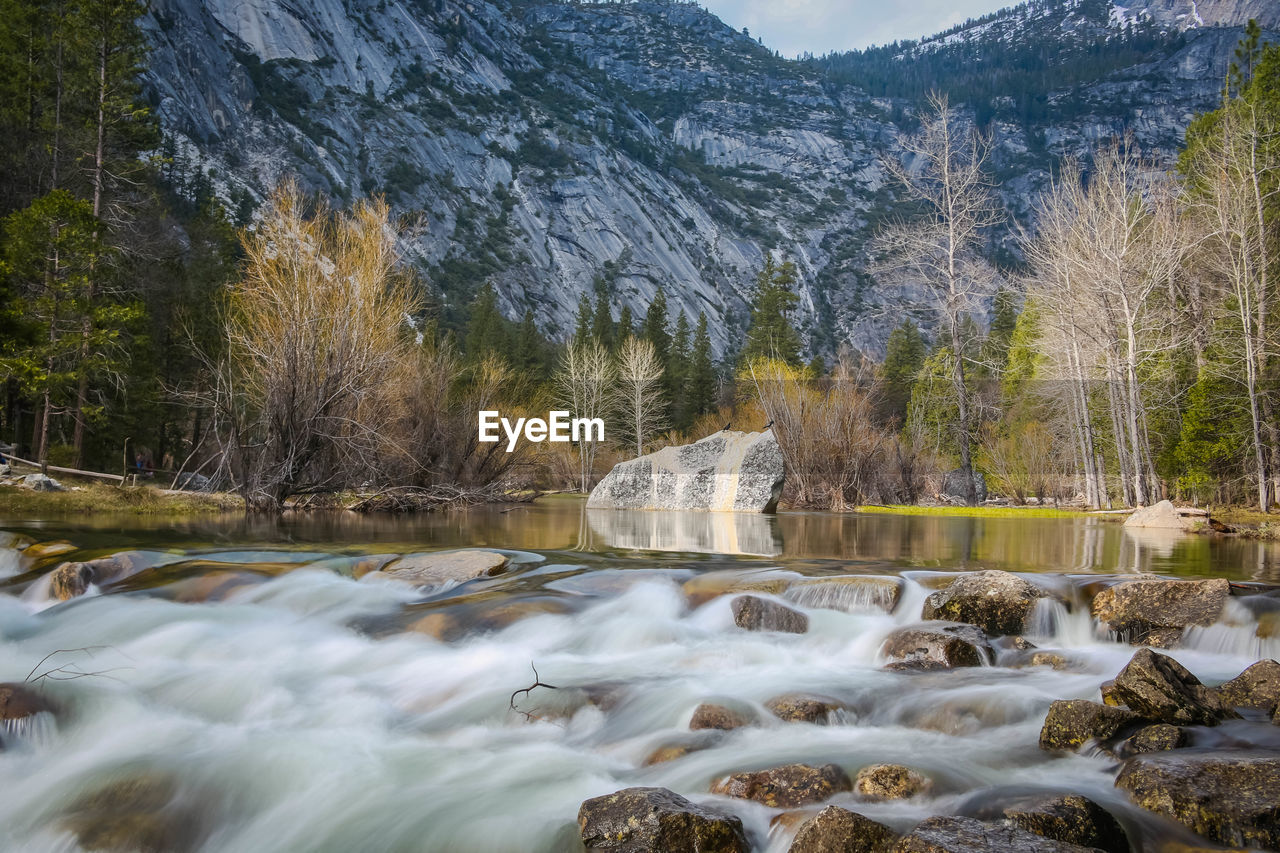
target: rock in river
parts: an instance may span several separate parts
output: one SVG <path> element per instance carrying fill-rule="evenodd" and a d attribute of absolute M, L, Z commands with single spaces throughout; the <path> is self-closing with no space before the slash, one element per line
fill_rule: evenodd
<path fill-rule="evenodd" d="M 851 782 L 847 774 L 838 766 L 829 764 L 818 767 L 802 764 L 792 764 L 759 771 L 733 774 L 714 783 L 711 789 L 713 793 L 736 798 L 753 800 L 774 808 L 790 808 L 825 801 L 837 793 L 851 790 Z"/>
<path fill-rule="evenodd" d="M 1139 756 L 1128 761 L 1117 778 L 1116 786 L 1128 792 L 1136 803 L 1146 809 L 1181 823 L 1199 834 L 1220 844 L 1235 847 L 1260 847 L 1266 849 L 1280 849 L 1280 808 L 1276 794 L 1280 789 L 1280 757 L 1247 754 L 1237 755 L 1172 753 Z"/>
<path fill-rule="evenodd" d="M 607 850 L 616 853 L 747 853 L 748 846 L 740 819 L 716 808 L 698 805 L 667 789 L 635 787 L 585 801 L 580 807 L 578 821 L 583 843 L 588 850 Z"/>
<path fill-rule="evenodd" d="M 932 817 L 919 824 L 906 836 L 900 840 L 894 849 L 895 853 L 1095 853 L 1095 849 L 1044 837 L 1011 825 L 1000 823 L 986 823 L 972 818 L 960 817 Z"/>
<path fill-rule="evenodd" d="M 774 512 L 781 494 L 784 478 L 783 456 L 772 431 L 753 433 L 722 431 L 689 445 L 665 447 L 656 452 L 617 464 L 592 491 L 587 503 L 588 508 Z"/>
<path fill-rule="evenodd" d="M 410 583 L 416 586 L 432 586 L 452 582 L 463 582 L 482 577 L 497 575 L 505 571 L 509 561 L 507 556 L 498 552 L 482 550 L 460 550 L 456 551 L 432 552 L 406 555 L 369 574 L 373 577 L 385 577 Z"/>
<path fill-rule="evenodd" d="M 1161 723 L 1144 727 L 1121 743 L 1117 749 L 1117 754 L 1124 758 L 1134 755 L 1172 750 L 1185 746 L 1187 742 L 1186 733 L 1179 727 Z"/>
<path fill-rule="evenodd" d="M 1218 692 L 1224 703 L 1232 707 L 1244 707 L 1262 711 L 1269 715 L 1274 714 L 1280 704 L 1280 664 L 1274 660 L 1267 659 L 1258 662 L 1245 669 L 1241 674 L 1223 684 L 1218 688 Z"/>
<path fill-rule="evenodd" d="M 905 799 L 931 791 L 932 782 L 922 774 L 908 767 L 892 764 L 877 764 L 862 768 L 858 773 L 854 785 L 854 790 L 865 797 L 881 800 L 890 800 Z"/>
<path fill-rule="evenodd" d="M 751 725 L 755 722 L 755 714 L 746 708 L 732 708 L 721 704 L 711 703 L 703 703 L 696 708 L 691 718 L 689 725 L 690 730 L 731 730 Z"/>
<path fill-rule="evenodd" d="M 789 853 L 888 853 L 897 835 L 888 827 L 857 813 L 835 806 L 828 806 L 800 826 L 789 849 Z"/>
<path fill-rule="evenodd" d="M 1187 626 L 1207 626 L 1219 620 L 1230 591 L 1229 582 L 1221 578 L 1204 580 L 1145 579 L 1122 582 L 1100 592 L 1093 600 L 1092 611 L 1095 618 L 1110 630 L 1122 636 L 1130 642 L 1165 646 L 1175 644 Z"/>
<path fill-rule="evenodd" d="M 825 724 L 833 712 L 844 709 L 845 705 L 838 700 L 829 697 L 799 693 L 790 693 L 775 697 L 765 702 L 765 707 L 779 719 L 790 722 L 805 722 L 817 724 Z"/>
<path fill-rule="evenodd" d="M 0 723 L 22 720 L 42 712 L 54 712 L 54 706 L 31 688 L 23 684 L 13 683 L 0 683 Z"/>
<path fill-rule="evenodd" d="M 1176 725 L 1215 725 L 1223 720 L 1239 717 L 1217 695 L 1172 658 L 1146 649 L 1140 649 L 1114 680 L 1104 687 L 1103 696 L 1108 705 L 1124 705 L 1145 719 Z"/>
<path fill-rule="evenodd" d="M 1006 823 L 1047 838 L 1088 848 L 1094 848 L 1110 853 L 1130 853 L 1130 844 L 1122 827 L 1112 815 L 1092 800 L 1076 795 L 1032 798 L 1012 804 L 1003 811 Z"/>
<path fill-rule="evenodd" d="M 962 575 L 945 588 L 929 595 L 925 603 L 922 616 L 927 620 L 942 620 L 977 625 L 990 635 L 1007 635 L 1018 634 L 1026 629 L 1027 621 L 1037 601 L 1046 593 L 1027 581 L 1009 572 L 991 570 Z"/>
<path fill-rule="evenodd" d="M 732 599 L 731 606 L 736 624 L 741 628 L 754 631 L 776 631 L 792 633 L 804 633 L 808 631 L 809 620 L 806 615 L 776 602 L 750 595 L 743 595 Z"/>
<path fill-rule="evenodd" d="M 1126 710 L 1086 700 L 1055 700 L 1050 707 L 1043 725 L 1039 740 L 1040 747 L 1045 750 L 1076 749 L 1091 739 L 1106 740 L 1115 737 L 1123 728 L 1139 723 L 1139 717 Z"/>
<path fill-rule="evenodd" d="M 882 654 L 894 662 L 946 668 L 966 666 L 980 666 L 991 657 L 992 650 L 981 629 L 968 624 L 935 622 L 902 627 L 889 634 L 882 647 Z"/>

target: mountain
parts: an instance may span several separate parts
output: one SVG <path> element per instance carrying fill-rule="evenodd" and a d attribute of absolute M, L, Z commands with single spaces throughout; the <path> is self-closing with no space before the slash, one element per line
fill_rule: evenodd
<path fill-rule="evenodd" d="M 801 273 L 800 323 L 812 349 L 829 353 L 844 342 L 876 353 L 901 311 L 864 271 L 866 242 L 895 202 L 882 167 L 926 86 L 948 88 L 994 136 L 993 166 L 1012 217 L 1025 218 L 1059 157 L 1131 128 L 1145 147 L 1171 158 L 1193 113 L 1213 107 L 1243 24 L 1252 16 L 1280 27 L 1280 5 L 1267 0 L 1034 0 L 926 40 L 836 56 L 787 61 L 692 3 L 678 2 L 575 3 L 533 0 L 155 0 L 144 23 L 153 47 L 146 88 L 165 128 L 170 180 L 182 193 L 214 192 L 246 216 L 285 173 L 343 202 L 377 191 L 420 224 L 404 249 L 430 286 L 446 322 L 457 323 L 482 282 L 494 282 L 503 312 L 515 318 L 529 308 L 548 334 L 570 328 L 580 299 L 598 286 L 640 317 L 659 286 L 682 311 L 708 313 L 716 352 L 731 352 L 742 336 L 752 278 L 767 251 L 779 250 L 796 261 Z M 1008 241 L 996 238 L 992 252 L 1009 259 Z"/>

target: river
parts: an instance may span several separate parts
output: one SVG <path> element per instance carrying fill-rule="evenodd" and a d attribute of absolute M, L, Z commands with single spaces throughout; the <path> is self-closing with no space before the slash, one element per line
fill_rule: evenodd
<path fill-rule="evenodd" d="M 791 832 L 762 804 L 707 795 L 711 781 L 728 773 L 796 762 L 839 764 L 851 774 L 876 761 L 909 765 L 934 780 L 932 793 L 909 800 L 865 803 L 846 793 L 835 799 L 902 832 L 931 814 L 970 814 L 1009 790 L 1078 792 L 1113 810 L 1141 850 L 1195 837 L 1136 808 L 1114 786 L 1116 759 L 1102 753 L 1057 756 L 1036 746 L 1047 707 L 1055 698 L 1093 698 L 1135 651 L 1098 633 L 1082 597 L 1091 584 L 1120 573 L 1226 577 L 1241 582 L 1280 584 L 1280 550 L 1273 544 L 1226 538 L 1130 536 L 1116 523 L 1087 519 L 986 519 L 794 513 L 765 517 L 724 514 L 585 512 L 578 501 L 557 501 L 407 518 L 324 515 L 254 523 L 239 517 L 174 523 L 104 517 L 0 522 L 0 683 L 53 674 L 36 682 L 63 710 L 55 723 L 47 713 L 7 727 L 0 764 L 0 850 L 71 851 L 109 834 L 85 825 L 171 820 L 182 828 L 156 831 L 175 849 L 211 851 L 580 851 L 575 815 L 582 800 L 634 785 L 667 787 L 693 799 L 727 805 L 742 818 L 755 850 L 786 851 Z M 1068 603 L 1042 606 L 1027 640 L 1068 657 L 1066 668 L 989 666 L 945 672 L 886 671 L 879 647 L 891 629 L 918 620 L 923 599 L 951 572 L 980 568 L 1019 572 Z M 368 556 L 475 546 L 501 550 L 512 559 L 508 573 L 447 588 L 422 589 L 353 573 Z M 1261 657 L 1280 657 L 1280 639 L 1261 629 L 1252 613 L 1231 603 L 1223 623 L 1190 630 L 1173 656 L 1209 684 L 1230 678 Z M 135 550 L 141 571 L 64 603 L 49 598 L 47 572 L 61 561 Z M 774 592 L 810 617 L 807 634 L 750 633 L 735 626 L 726 591 L 748 586 Z M 797 690 L 834 698 L 843 706 L 826 725 L 780 722 L 762 710 L 769 698 Z M 758 712 L 758 724 L 717 735 L 687 731 L 694 707 L 715 700 Z M 36 560 L 20 546 L 61 539 L 76 550 Z M 673 744 L 698 747 L 677 759 L 648 765 L 653 751 Z M 1192 733 L 1202 747 L 1233 736 L 1230 725 Z M 892 613 L 884 610 L 887 587 L 898 589 Z M 533 667 L 546 686 L 512 697 L 534 681 Z"/>

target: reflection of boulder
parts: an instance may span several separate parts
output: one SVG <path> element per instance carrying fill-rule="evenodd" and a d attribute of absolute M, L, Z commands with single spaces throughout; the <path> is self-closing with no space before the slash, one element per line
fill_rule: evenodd
<path fill-rule="evenodd" d="M 784 469 L 781 451 L 772 432 L 752 433 L 721 431 L 690 445 L 666 447 L 654 453 L 619 463 L 592 491 L 587 504 L 589 508 L 614 509 L 650 509 L 761 512 L 774 512 L 783 487 Z"/>
<path fill-rule="evenodd" d="M 744 554 L 766 556 L 775 556 L 782 553 L 782 545 L 775 520 L 756 513 L 702 513 L 655 511 L 628 511 L 588 509 L 588 521 L 593 531 L 607 547 L 626 549 L 701 553 Z"/>

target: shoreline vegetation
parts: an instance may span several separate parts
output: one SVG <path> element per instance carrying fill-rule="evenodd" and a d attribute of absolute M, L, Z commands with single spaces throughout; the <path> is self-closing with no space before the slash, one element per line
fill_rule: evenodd
<path fill-rule="evenodd" d="M 707 325 L 724 319 L 693 314 L 658 285 L 642 318 L 621 295 L 629 253 L 603 263 L 570 328 L 541 327 L 531 309 L 518 320 L 496 273 L 447 293 L 410 249 L 421 223 L 383 197 L 326 198 L 286 174 L 263 200 L 219 198 L 207 177 L 182 189 L 140 79 L 149 59 L 140 0 L 126 0 L 103 15 L 76 1 L 55 17 L 33 3 L 0 55 L 24 58 L 12 76 L 22 110 L 0 109 L 0 159 L 19 180 L 0 195 L 0 434 L 19 457 L 72 469 L 172 475 L 195 489 L 237 493 L 247 511 L 273 513 L 368 492 L 365 508 L 407 511 L 563 489 L 586 492 L 619 461 L 733 429 L 774 429 L 788 471 L 784 505 L 841 512 L 869 504 L 984 503 L 989 491 L 1015 503 L 1113 510 L 1158 502 L 1276 507 L 1280 489 L 1280 299 L 1280 51 L 1250 25 L 1217 109 L 1193 119 L 1175 169 L 1123 135 L 1055 163 L 1051 179 L 1018 222 L 1002 199 L 992 133 L 967 106 L 938 92 L 910 106 L 916 121 L 883 154 L 890 208 L 858 263 L 903 319 L 880 353 L 824 342 L 796 322 L 804 272 L 783 246 L 763 246 L 727 352 L 713 352 Z M 493 410 L 517 418 L 553 409 L 607 422 L 608 441 L 506 448 L 478 440 L 477 412 Z"/>

